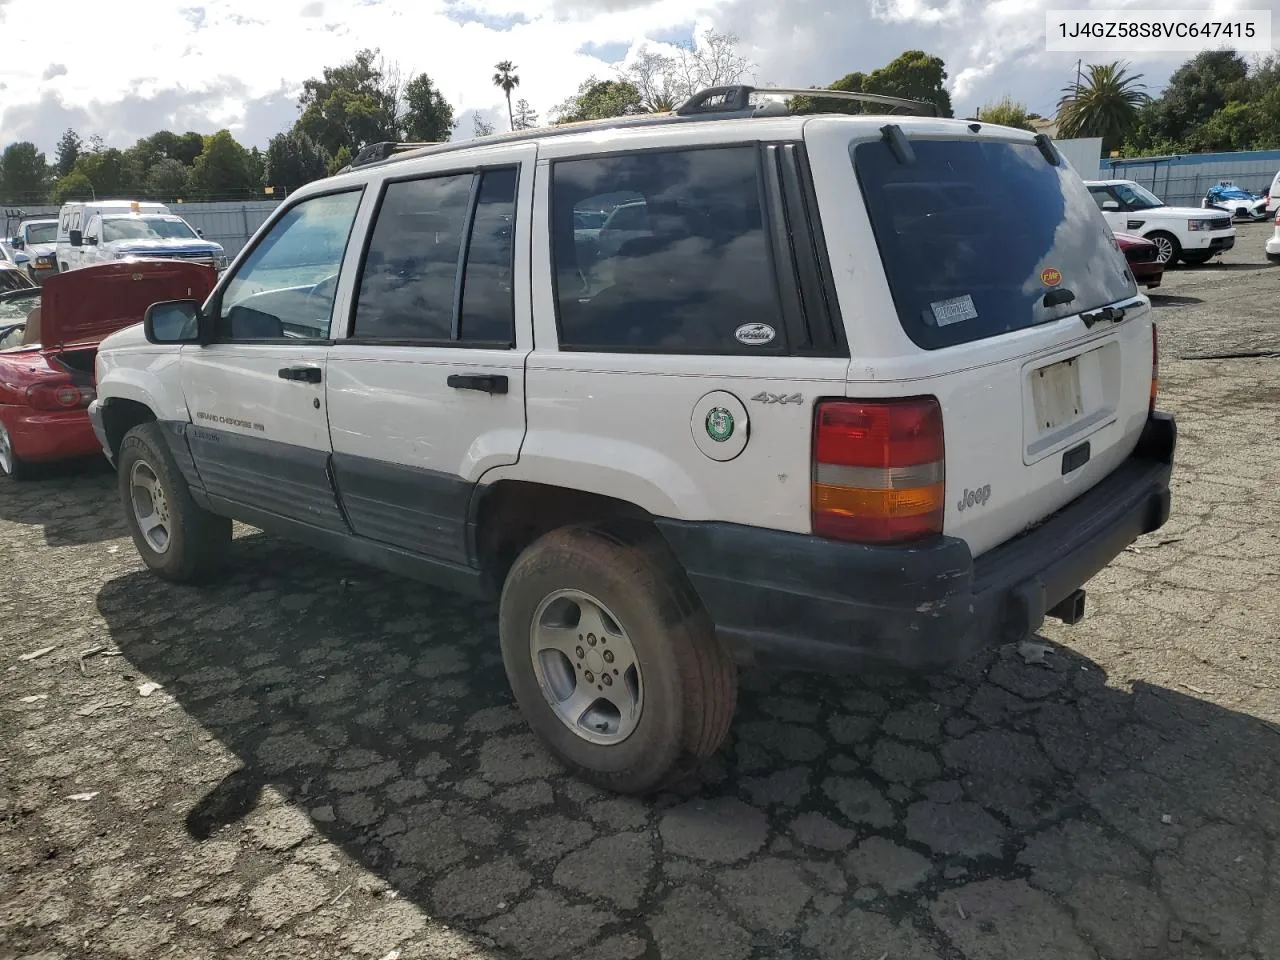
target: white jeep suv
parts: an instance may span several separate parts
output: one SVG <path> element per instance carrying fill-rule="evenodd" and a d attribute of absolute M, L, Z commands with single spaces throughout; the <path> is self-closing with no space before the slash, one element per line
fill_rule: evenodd
<path fill-rule="evenodd" d="M 848 670 L 871 664 L 937 669 L 990 644 L 1025 639 L 1049 616 L 1075 623 L 1083 613 L 1083 585 L 1134 539 L 1166 522 L 1176 430 L 1173 416 L 1157 413 L 1154 319 L 1086 188 L 1048 139 L 1012 129 L 923 116 L 789 116 L 750 104 L 751 87 L 705 91 L 671 115 L 594 123 L 358 157 L 351 170 L 293 193 L 240 254 L 207 300 L 153 305 L 143 324 L 109 337 L 99 348 L 93 424 L 118 473 L 123 510 L 144 563 L 167 579 L 190 582 L 218 569 L 236 520 L 445 588 L 499 600 L 501 652 L 519 708 L 550 750 L 579 775 L 615 791 L 648 791 L 722 744 L 736 704 L 735 661 Z M 643 231 L 603 250 L 583 222 L 643 201 Z"/>
<path fill-rule="evenodd" d="M 1207 263 L 1212 257 L 1232 248 L 1237 237 L 1230 213 L 1213 208 L 1169 206 L 1141 185 L 1131 180 L 1087 181 L 1089 191 L 1113 231 L 1143 237 L 1155 243 L 1158 252 L 1157 261 L 1169 266 L 1178 260 L 1195 265 Z"/>

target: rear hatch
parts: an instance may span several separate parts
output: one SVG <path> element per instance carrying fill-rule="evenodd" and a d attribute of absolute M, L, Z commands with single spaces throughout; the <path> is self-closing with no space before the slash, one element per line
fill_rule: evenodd
<path fill-rule="evenodd" d="M 989 127 L 980 134 L 959 123 L 920 121 L 920 128 L 908 122 L 875 139 L 844 141 L 844 168 L 851 161 L 884 274 L 853 265 L 859 302 L 845 312 L 852 352 L 848 396 L 934 396 L 941 406 L 945 443 L 943 532 L 966 540 L 975 556 L 1030 528 L 1099 482 L 1133 451 L 1149 410 L 1153 354 L 1150 304 L 1140 295 L 1117 243 L 1079 177 L 1056 153 L 1010 131 Z M 872 355 L 863 362 L 858 345 Z"/>
<path fill-rule="evenodd" d="M 177 261 L 149 260 L 100 264 L 48 277 L 43 286 L 40 325 L 40 341 L 46 353 L 93 349 L 109 334 L 142 321 L 146 308 L 156 302 L 181 299 L 204 300 L 213 288 L 218 274 L 209 266 Z"/>

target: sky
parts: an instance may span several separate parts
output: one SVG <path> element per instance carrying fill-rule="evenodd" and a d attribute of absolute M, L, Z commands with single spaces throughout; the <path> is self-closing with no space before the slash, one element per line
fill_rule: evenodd
<path fill-rule="evenodd" d="M 471 136 L 473 112 L 506 126 L 506 105 L 490 79 L 497 60 L 512 60 L 521 81 L 516 97 L 525 97 L 543 118 L 588 76 L 609 77 L 646 45 L 687 39 L 710 29 L 738 35 L 741 52 L 757 66 L 755 82 L 780 86 L 825 85 L 853 70 L 871 71 L 909 48 L 942 56 L 957 116 L 1009 94 L 1040 114 L 1051 115 L 1062 87 L 1074 81 L 1077 55 L 1045 53 L 1045 9 L 1135 8 L 1196 9 L 1217 15 L 1240 9 L 1271 10 L 1280 43 L 1280 0 L 993 0 L 426 0 L 63 0 L 47 5 L 28 0 L 0 0 L 0 145 L 30 139 L 51 158 L 58 138 L 68 126 L 122 148 L 160 129 L 208 133 L 227 127 L 243 144 L 260 146 L 294 122 L 301 81 L 349 58 L 362 47 L 376 47 L 406 73 L 427 72 L 458 112 L 457 137 Z M 1085 62 L 1127 58 L 1156 95 L 1188 53 L 1084 55 Z M 56 25 L 68 25 L 60 41 Z"/>

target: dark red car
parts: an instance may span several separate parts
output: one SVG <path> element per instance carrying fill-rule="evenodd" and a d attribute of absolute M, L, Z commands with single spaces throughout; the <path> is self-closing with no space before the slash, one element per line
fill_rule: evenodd
<path fill-rule="evenodd" d="M 216 282 L 216 270 L 199 264 L 165 260 L 136 260 L 100 264 L 50 276 L 42 286 L 0 292 L 0 478 L 22 478 L 33 464 L 102 453 L 85 411 L 95 395 L 94 366 L 98 345 L 108 334 L 141 321 L 147 306 L 159 301 L 190 298 L 204 300 Z"/>
<path fill-rule="evenodd" d="M 1165 265 L 1158 262 L 1158 248 L 1154 243 L 1142 237 L 1116 232 L 1115 237 L 1128 263 L 1137 284 L 1152 289 L 1161 285 Z"/>

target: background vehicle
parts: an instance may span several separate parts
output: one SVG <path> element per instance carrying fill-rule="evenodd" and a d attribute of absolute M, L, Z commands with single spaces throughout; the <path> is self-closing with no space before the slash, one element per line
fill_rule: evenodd
<path fill-rule="evenodd" d="M 1268 212 L 1280 212 L 1280 171 L 1278 171 L 1274 178 L 1268 191 Z"/>
<path fill-rule="evenodd" d="M 120 504 L 142 561 L 160 576 L 186 583 L 217 572 L 230 547 L 233 519 L 380 567 L 499 602 L 499 645 L 514 695 L 529 725 L 571 770 L 614 791 L 645 792 L 720 747 L 737 697 L 734 658 L 836 672 L 875 662 L 924 671 L 964 659 L 985 644 L 1023 640 L 1050 615 L 1074 623 L 1084 614 L 1082 585 L 1136 537 L 1166 522 L 1176 425 L 1156 412 L 1153 316 L 1084 185 L 1046 136 L 930 116 L 794 116 L 750 104 L 751 87 L 703 91 L 672 116 L 651 116 L 445 144 L 363 164 L 290 194 L 206 300 L 152 305 L 143 324 L 103 342 L 91 419 L 118 472 Z M 611 238 L 590 248 L 582 236 L 602 209 Z M 933 114 L 934 106 L 893 99 L 895 109 Z"/>
<path fill-rule="evenodd" d="M 152 262 L 105 264 L 49 277 L 41 287 L 27 279 L 28 287 L 0 294 L 0 476 L 18 479 L 28 476 L 31 464 L 92 455 L 101 451 L 85 411 L 95 395 L 94 362 L 99 342 L 108 334 L 140 321 L 148 305 L 158 300 L 208 295 L 217 276 L 209 266 L 157 260 Z"/>
<path fill-rule="evenodd" d="M 1280 263 L 1280 210 L 1278 210 L 1276 215 L 1274 235 L 1265 242 L 1265 252 L 1268 259 L 1274 263 Z"/>
<path fill-rule="evenodd" d="M 56 246 L 58 219 L 34 219 L 21 222 L 15 234 L 10 240 L 11 249 L 24 253 L 28 261 L 26 265 L 33 280 L 38 283 L 57 272 Z"/>
<path fill-rule="evenodd" d="M 60 213 L 57 242 L 58 268 L 64 271 L 125 258 L 159 258 L 188 260 L 210 266 L 219 271 L 225 268 L 228 260 L 221 245 L 204 239 L 182 218 L 173 214 L 165 204 L 124 200 L 65 204 Z"/>
<path fill-rule="evenodd" d="M 0 292 L 31 288 L 37 286 L 24 265 L 18 265 L 5 260 L 0 260 Z"/>
<path fill-rule="evenodd" d="M 1155 243 L 1136 236 L 1120 233 L 1115 233 L 1116 240 L 1127 261 L 1137 283 L 1151 290 L 1161 286 L 1165 265 L 1159 261 L 1159 250 Z"/>
<path fill-rule="evenodd" d="M 1112 230 L 1142 237 L 1156 244 L 1159 252 L 1158 261 L 1166 267 L 1178 260 L 1195 265 L 1206 263 L 1215 255 L 1233 247 L 1237 238 L 1230 216 L 1215 210 L 1210 212 L 1203 208 L 1171 207 L 1136 182 L 1128 180 L 1107 181 L 1086 181 L 1087 187 Z"/>
<path fill-rule="evenodd" d="M 1228 213 L 1235 219 L 1258 221 L 1268 219 L 1267 210 L 1267 198 L 1253 194 L 1239 187 L 1231 181 L 1221 181 L 1208 190 L 1202 204 L 1205 209 L 1218 209 Z"/>

